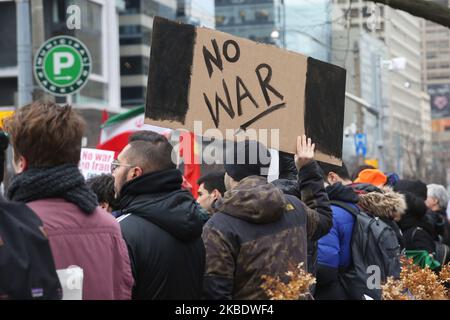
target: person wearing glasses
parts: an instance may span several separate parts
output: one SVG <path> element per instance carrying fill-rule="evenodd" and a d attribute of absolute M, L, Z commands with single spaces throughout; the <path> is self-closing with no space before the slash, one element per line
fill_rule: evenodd
<path fill-rule="evenodd" d="M 189 191 L 182 189 L 182 175 L 172 161 L 172 146 L 164 136 L 153 132 L 153 137 L 129 142 L 111 165 L 112 173 L 115 179 L 115 192 L 122 215 L 118 218 L 124 238 L 128 246 L 135 284 L 133 289 L 132 298 L 137 300 L 146 299 L 197 299 L 201 297 L 203 277 L 205 265 L 205 248 L 201 237 L 203 222 L 200 218 L 200 207 Z"/>

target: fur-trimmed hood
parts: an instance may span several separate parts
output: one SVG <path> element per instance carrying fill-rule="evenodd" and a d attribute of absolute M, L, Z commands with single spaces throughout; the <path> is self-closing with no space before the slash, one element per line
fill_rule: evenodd
<path fill-rule="evenodd" d="M 382 192 L 372 192 L 359 194 L 360 199 L 358 205 L 363 209 L 369 213 L 380 218 L 388 218 L 395 221 L 399 221 L 401 217 L 405 212 L 407 207 L 404 195 L 394 191 L 388 187 L 384 187 L 379 190 Z"/>

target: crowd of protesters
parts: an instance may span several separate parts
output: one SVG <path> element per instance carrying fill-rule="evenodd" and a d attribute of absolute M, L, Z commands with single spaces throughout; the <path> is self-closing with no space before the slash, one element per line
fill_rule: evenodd
<path fill-rule="evenodd" d="M 314 161 L 315 144 L 305 136 L 298 137 L 296 155 L 280 152 L 279 179 L 268 182 L 268 165 L 260 156 L 270 157 L 268 150 L 260 143 L 249 140 L 238 142 L 227 159 L 236 160 L 224 163 L 224 171 L 211 172 L 200 177 L 197 200 L 183 185 L 183 175 L 172 161 L 173 147 L 165 136 L 149 131 L 136 132 L 111 165 L 111 175 L 100 175 L 85 181 L 78 168 L 85 122 L 70 106 L 61 106 L 51 103 L 36 102 L 20 109 L 4 123 L 5 134 L 0 137 L 0 161 L 5 162 L 5 150 L 11 145 L 15 174 L 0 205 L 0 255 L 3 270 L 11 270 L 8 274 L 0 273 L 0 299 L 62 299 L 64 294 L 57 272 L 76 265 L 83 270 L 82 299 L 267 299 L 268 295 L 262 287 L 264 275 L 283 278 L 291 265 L 300 266 L 316 277 L 316 285 L 311 288 L 310 299 L 380 299 L 380 289 L 368 287 L 369 267 L 377 266 L 382 282 L 390 276 L 398 277 L 400 273 L 400 257 L 412 257 L 417 264 L 437 270 L 450 260 L 450 225 L 447 217 L 448 193 L 443 186 L 415 180 L 402 180 L 395 174 L 386 174 L 370 166 L 361 166 L 351 176 L 344 163 L 340 166 Z M 245 161 L 238 162 L 236 150 L 244 154 Z"/>

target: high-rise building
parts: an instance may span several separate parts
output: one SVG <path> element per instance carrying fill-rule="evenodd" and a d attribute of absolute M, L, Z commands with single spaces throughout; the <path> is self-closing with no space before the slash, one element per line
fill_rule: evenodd
<path fill-rule="evenodd" d="M 272 44 L 325 61 L 330 61 L 331 26 L 330 19 L 331 12 L 330 0 L 317 0 L 313 2 L 305 0 L 216 0 L 216 28 L 225 32 L 259 42 Z"/>
<path fill-rule="evenodd" d="M 151 37 L 154 17 L 158 16 L 186 23 L 213 28 L 214 28 L 214 0 L 125 0 L 123 9 L 120 12 L 119 20 L 120 46 L 120 63 L 121 85 L 122 106 L 129 107 L 144 105 L 146 98 L 146 91 L 149 68 L 151 44 Z"/>
<path fill-rule="evenodd" d="M 177 4 L 176 19 L 181 22 L 198 26 L 201 26 L 209 28 L 214 29 L 215 25 L 215 7 L 214 0 L 177 0 Z"/>
<path fill-rule="evenodd" d="M 285 24 L 283 27 L 285 34 L 283 38 L 284 42 L 284 47 L 289 50 L 301 53 L 323 61 L 331 61 L 331 2 L 330 0 L 318 0 L 314 1 L 304 0 L 284 0 Z"/>
<path fill-rule="evenodd" d="M 124 0 L 124 8 L 120 11 L 119 22 L 120 44 L 120 65 L 122 106 L 127 107 L 139 106 L 145 104 L 147 83 L 149 68 L 151 38 L 153 23 L 153 17 L 159 16 L 174 20 L 176 16 L 177 4 L 177 0 Z"/>
<path fill-rule="evenodd" d="M 443 184 L 447 183 L 445 176 L 445 169 L 450 167 L 450 127 L 450 30 L 431 22 L 425 21 L 422 33 L 423 38 L 422 47 L 422 72 L 424 86 L 430 96 L 430 103 L 432 123 L 433 147 L 434 173 L 433 180 Z M 442 5 L 450 7 L 450 1 L 446 0 L 432 0 Z"/>
<path fill-rule="evenodd" d="M 215 0 L 216 22 L 216 29 L 238 36 L 259 42 L 274 44 L 282 46 L 282 39 L 279 35 L 279 30 L 283 30 L 284 22 L 284 14 L 282 0 Z M 278 32 L 275 37 L 274 31 Z"/>
<path fill-rule="evenodd" d="M 333 0 L 333 20 L 332 62 L 347 67 L 347 91 L 361 97 L 361 86 L 367 85 L 366 81 L 362 81 L 358 63 L 361 53 L 367 49 L 358 45 L 362 31 L 384 42 L 386 51 L 373 51 L 370 58 L 372 70 L 369 84 L 378 83 L 372 90 L 372 97 L 366 97 L 371 106 L 381 115 L 379 120 L 381 137 L 374 137 L 377 149 L 376 153 L 385 171 L 396 171 L 406 177 L 418 176 L 419 172 L 418 166 L 425 166 L 425 170 L 431 170 L 431 155 L 423 151 L 426 146 L 431 144 L 431 138 L 428 129 L 423 126 L 429 126 L 423 107 L 428 99 L 423 93 L 421 79 L 422 70 L 421 65 L 421 31 L 423 20 L 386 6 L 377 6 L 361 0 Z M 358 107 L 354 107 L 350 112 L 357 123 Z"/>

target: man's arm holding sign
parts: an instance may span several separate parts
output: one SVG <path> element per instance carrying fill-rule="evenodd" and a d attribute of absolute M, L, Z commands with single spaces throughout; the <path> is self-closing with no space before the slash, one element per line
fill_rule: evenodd
<path fill-rule="evenodd" d="M 298 185 L 301 196 L 301 200 L 308 206 L 305 209 L 307 213 L 307 229 L 308 239 L 315 241 L 327 234 L 332 226 L 332 213 L 328 197 L 324 187 L 324 182 L 318 165 L 314 160 L 314 152 L 315 146 L 310 139 L 304 135 L 297 138 L 297 151 L 295 155 L 295 163 L 298 170 Z"/>

